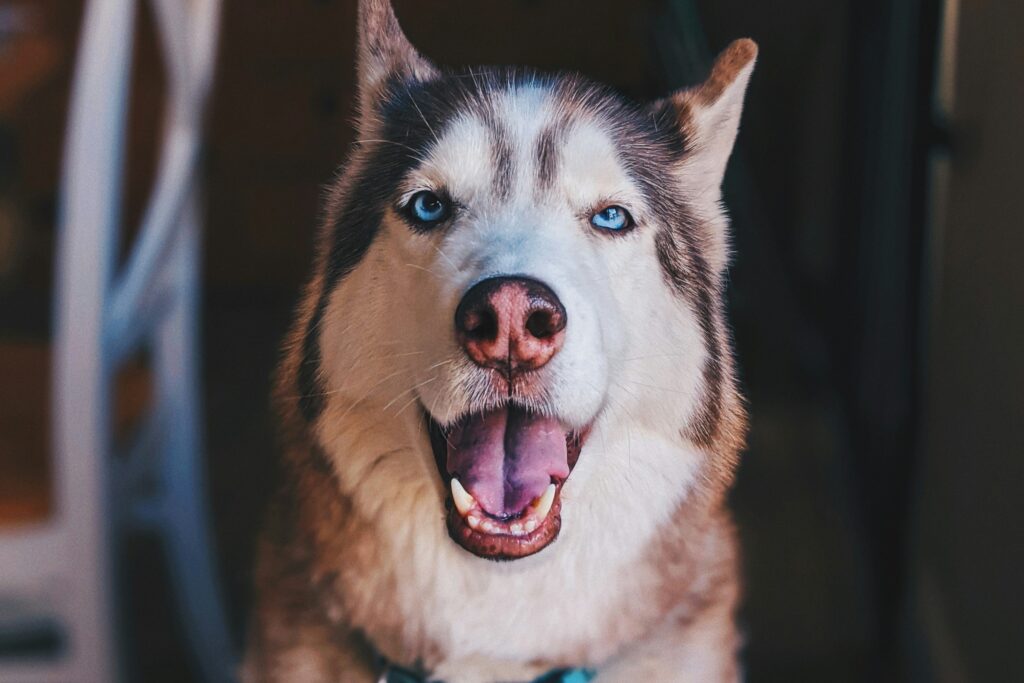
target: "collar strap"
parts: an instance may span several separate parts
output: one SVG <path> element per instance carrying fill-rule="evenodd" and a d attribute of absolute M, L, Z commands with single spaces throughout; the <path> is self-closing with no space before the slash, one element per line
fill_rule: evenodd
<path fill-rule="evenodd" d="M 378 683 L 442 683 L 438 681 L 429 681 L 417 672 L 388 663 L 385 663 L 381 676 Z M 594 672 L 583 669 L 559 669 L 544 675 L 537 679 L 532 683 L 587 683 L 594 678 Z"/>
<path fill-rule="evenodd" d="M 381 674 L 378 683 L 442 683 L 437 681 L 430 681 L 421 673 L 395 665 L 381 657 L 380 661 Z"/>

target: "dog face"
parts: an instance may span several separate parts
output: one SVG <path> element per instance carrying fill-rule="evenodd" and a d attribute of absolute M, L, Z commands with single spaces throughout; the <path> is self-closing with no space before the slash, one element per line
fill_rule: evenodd
<path fill-rule="evenodd" d="M 515 560 L 547 547 L 569 523 L 587 525 L 584 510 L 612 500 L 617 512 L 653 528 L 679 503 L 738 409 L 720 300 L 727 255 L 726 223 L 719 190 L 756 52 L 753 42 L 739 41 L 722 54 L 705 84 L 649 106 L 637 106 L 582 78 L 493 69 L 443 73 L 418 55 L 403 37 L 387 1 L 365 0 L 360 5 L 360 120 L 357 147 L 332 194 L 317 269 L 295 339 L 295 363 L 286 380 L 299 390 L 298 406 L 345 489 L 365 515 L 377 517 L 410 500 L 408 514 L 445 510 L 450 539 L 478 557 Z"/>

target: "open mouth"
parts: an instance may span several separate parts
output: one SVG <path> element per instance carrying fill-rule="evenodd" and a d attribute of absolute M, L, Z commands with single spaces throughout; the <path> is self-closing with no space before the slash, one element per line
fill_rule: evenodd
<path fill-rule="evenodd" d="M 431 442 L 440 475 L 447 486 L 447 528 L 452 539 L 471 553 L 491 560 L 512 560 L 537 553 L 555 540 L 561 528 L 561 490 L 577 461 L 589 429 L 568 430 L 555 418 L 534 413 L 512 404 L 485 412 L 467 416 L 444 428 L 426 414 Z"/>

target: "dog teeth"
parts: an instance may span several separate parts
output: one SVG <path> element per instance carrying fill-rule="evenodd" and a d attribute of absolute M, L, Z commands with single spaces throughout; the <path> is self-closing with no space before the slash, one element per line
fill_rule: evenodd
<path fill-rule="evenodd" d="M 555 484 L 551 483 L 542 495 L 538 500 L 533 507 L 533 516 L 541 521 L 546 518 L 552 506 L 557 488 Z"/>
<path fill-rule="evenodd" d="M 457 478 L 451 478 L 451 488 L 453 500 L 456 507 L 460 514 L 464 517 L 468 515 L 470 511 L 477 507 L 477 503 L 471 494 L 469 494 Z"/>
<path fill-rule="evenodd" d="M 490 535 L 510 534 L 514 536 L 522 536 L 533 533 L 546 519 L 552 508 L 557 489 L 556 484 L 550 484 L 541 496 L 535 500 L 526 512 L 523 519 L 509 523 L 499 522 L 489 519 L 482 513 L 478 503 L 457 478 L 452 478 L 450 484 L 454 505 L 469 527 L 475 531 Z"/>

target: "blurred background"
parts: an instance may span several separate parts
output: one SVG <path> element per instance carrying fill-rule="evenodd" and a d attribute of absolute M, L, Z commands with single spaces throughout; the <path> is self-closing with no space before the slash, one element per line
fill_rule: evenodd
<path fill-rule="evenodd" d="M 742 616 L 749 681 L 1024 681 L 1024 399 L 1024 226 L 1020 220 L 1024 149 L 1024 3 L 987 0 L 507 0 L 394 0 L 411 42 L 443 65 L 512 63 L 583 72 L 638 99 L 651 99 L 701 79 L 712 55 L 735 37 L 752 36 L 762 47 L 727 182 L 736 254 L 730 285 L 731 316 L 752 418 L 750 441 L 732 498 L 743 541 L 747 592 Z M 275 431 L 267 396 L 280 342 L 310 263 L 322 193 L 352 141 L 355 0 L 153 0 L 0 0 L 0 681 L 195 681 L 221 677 L 243 645 L 257 524 L 276 475 Z M 81 313 L 124 281 L 146 227 L 159 228 L 163 214 L 170 236 L 151 262 L 153 275 L 119 328 L 125 342 Z M 185 188 L 162 215 L 151 202 L 170 182 L 180 148 Z M 88 58 L 110 77 L 84 80 Z M 68 120 L 77 114 L 82 125 L 75 153 Z M 36 539 L 64 550 L 36 555 Z M 174 292 L 165 309 L 147 295 Z M 193 146 L 173 146 L 180 129 Z M 90 647 L 114 663 L 104 670 Z M 213 79 L 203 103 L 203 73 Z"/>

